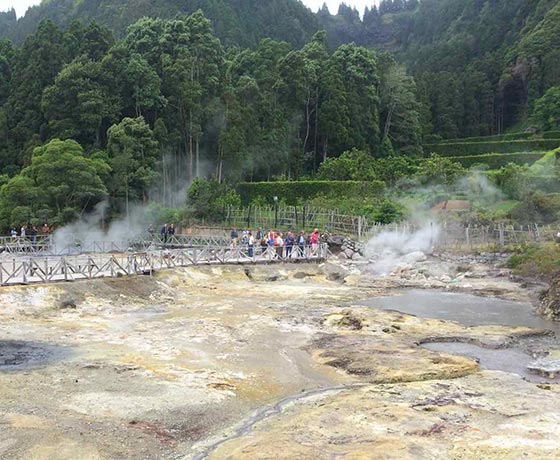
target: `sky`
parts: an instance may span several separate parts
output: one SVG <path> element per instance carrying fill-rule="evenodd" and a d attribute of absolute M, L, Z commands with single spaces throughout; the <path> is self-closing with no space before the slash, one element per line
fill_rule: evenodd
<path fill-rule="evenodd" d="M 40 3 L 40 0 L 0 0 L 0 11 L 5 11 L 14 7 L 18 16 L 18 17 L 24 14 L 28 7 Z M 314 11 L 317 11 L 325 2 L 329 8 L 329 11 L 334 15 L 338 10 L 340 0 L 302 0 L 308 7 Z M 375 0 L 345 0 L 344 3 L 351 6 L 355 6 L 361 14 L 366 6 L 370 6 L 377 2 Z"/>

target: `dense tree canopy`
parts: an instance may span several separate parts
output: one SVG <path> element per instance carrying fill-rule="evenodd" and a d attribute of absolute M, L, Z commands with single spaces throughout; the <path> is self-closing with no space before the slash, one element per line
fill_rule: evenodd
<path fill-rule="evenodd" d="M 0 35 L 15 37 L 15 43 L 0 39 L 0 173 L 5 197 L 15 198 L 3 217 L 5 223 L 46 214 L 61 221 L 99 198 L 60 204 L 33 199 L 37 184 L 29 169 L 40 163 L 36 151 L 54 142 L 74 142 L 82 151 L 82 160 L 94 167 L 102 189 L 109 197 L 112 210 L 122 212 L 131 202 L 156 198 L 168 206 L 185 200 L 178 192 L 197 178 L 214 176 L 218 183 L 243 180 L 294 179 L 321 174 L 325 176 L 381 177 L 394 184 L 410 169 L 410 160 L 423 154 L 422 144 L 428 139 L 466 137 L 499 133 L 520 122 L 547 129 L 558 127 L 559 48 L 558 3 L 551 0 L 462 0 L 384 0 L 361 16 L 344 4 L 334 16 L 324 8 L 315 16 L 296 0 L 266 2 L 239 0 L 136 2 L 125 0 L 85 0 L 79 3 L 53 0 L 31 9 L 18 23 L 12 13 L 0 14 Z M 347 158 L 357 154 L 365 166 L 349 172 Z M 91 23 L 76 22 L 76 13 Z M 434 159 L 434 169 L 444 164 Z"/>
<path fill-rule="evenodd" d="M 414 80 L 386 53 L 380 57 L 373 51 L 352 43 L 328 52 L 326 32 L 317 32 L 306 44 L 295 49 L 289 42 L 265 38 L 254 49 L 224 48 L 211 23 L 200 10 L 188 16 L 171 19 L 143 18 L 130 26 L 122 40 L 116 40 L 108 29 L 93 22 L 86 26 L 72 21 L 65 31 L 45 20 L 20 48 L 0 41 L 0 120 L 4 120 L 0 141 L 0 172 L 12 178 L 6 185 L 5 196 L 21 195 L 6 212 L 4 223 L 17 221 L 9 209 L 18 208 L 18 218 L 38 218 L 38 211 L 60 222 L 90 206 L 100 196 L 60 204 L 61 193 L 53 188 L 54 201 L 38 204 L 30 198 L 38 186 L 37 177 L 29 173 L 40 165 L 40 149 L 63 151 L 71 169 L 80 161 L 99 166 L 96 176 L 103 184 L 91 188 L 108 194 L 113 212 L 126 212 L 132 202 L 156 197 L 168 205 L 177 204 L 177 192 L 196 178 L 213 175 L 219 182 L 270 179 L 276 177 L 295 178 L 316 173 L 322 162 L 358 147 L 370 159 L 392 155 L 418 155 L 421 151 L 420 105 Z"/>

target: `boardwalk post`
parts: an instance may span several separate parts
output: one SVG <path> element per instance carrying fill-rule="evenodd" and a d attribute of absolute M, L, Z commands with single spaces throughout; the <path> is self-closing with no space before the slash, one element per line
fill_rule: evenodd
<path fill-rule="evenodd" d="M 359 240 L 361 240 L 362 234 L 362 217 L 360 216 L 358 216 L 358 226 L 357 235 Z"/>
<path fill-rule="evenodd" d="M 505 242 L 504 233 L 504 229 L 503 224 L 500 224 L 499 227 L 499 244 L 502 248 L 503 247 Z"/>

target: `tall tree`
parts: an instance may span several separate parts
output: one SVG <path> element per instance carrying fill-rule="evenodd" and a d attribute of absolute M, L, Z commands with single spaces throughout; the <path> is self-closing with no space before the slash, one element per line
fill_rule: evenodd
<path fill-rule="evenodd" d="M 159 151 L 158 144 L 152 131 L 142 117 L 137 118 L 125 118 L 118 124 L 112 126 L 108 132 L 108 151 L 113 172 L 110 187 L 111 196 L 117 201 L 117 205 L 123 204 L 128 218 L 130 214 L 130 202 L 140 200 L 145 202 L 148 198 L 148 191 L 158 177 L 155 168 Z"/>

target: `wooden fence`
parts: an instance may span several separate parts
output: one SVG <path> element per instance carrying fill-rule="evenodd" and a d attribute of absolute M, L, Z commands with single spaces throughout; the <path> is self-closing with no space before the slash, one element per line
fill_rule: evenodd
<path fill-rule="evenodd" d="M 365 217 L 350 215 L 335 209 L 328 210 L 307 206 L 278 206 L 265 207 L 257 206 L 251 206 L 244 208 L 228 207 L 225 211 L 224 224 L 229 227 L 255 229 L 260 228 L 264 230 L 273 229 L 287 230 L 288 229 L 309 231 L 317 227 L 320 231 L 325 231 L 347 235 L 360 239 L 367 234 L 371 225 Z"/>
<path fill-rule="evenodd" d="M 389 232 L 402 235 L 404 239 L 423 229 L 423 236 L 430 242 L 430 246 L 436 251 L 441 250 L 455 252 L 493 252 L 507 249 L 521 244 L 551 242 L 556 240 L 560 227 L 553 225 L 540 225 L 536 224 L 524 225 L 508 225 L 500 223 L 489 225 L 470 225 L 466 226 L 447 222 L 427 224 L 421 226 L 406 222 L 402 223 L 385 225 L 374 225 L 369 228 L 367 238 L 372 238 L 383 232 Z"/>

